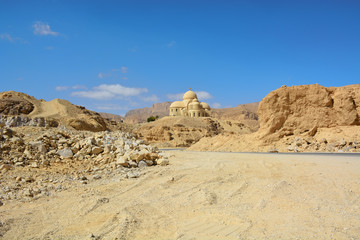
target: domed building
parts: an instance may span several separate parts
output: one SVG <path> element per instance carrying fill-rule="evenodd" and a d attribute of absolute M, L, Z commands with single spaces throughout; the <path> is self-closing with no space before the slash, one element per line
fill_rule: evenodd
<path fill-rule="evenodd" d="M 191 91 L 191 89 L 185 93 L 182 101 L 177 101 L 173 102 L 170 106 L 170 116 L 177 116 L 198 117 L 209 117 L 211 112 L 210 106 L 207 103 L 203 102 L 199 102 L 199 101 L 195 92 Z"/>

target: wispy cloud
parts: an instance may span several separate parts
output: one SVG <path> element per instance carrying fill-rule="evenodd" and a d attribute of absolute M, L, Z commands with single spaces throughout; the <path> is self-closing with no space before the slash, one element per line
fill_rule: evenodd
<path fill-rule="evenodd" d="M 172 47 L 176 44 L 176 41 L 171 41 L 171 42 L 167 44 L 167 47 L 171 48 Z"/>
<path fill-rule="evenodd" d="M 10 42 L 14 42 L 14 40 L 11 36 L 11 35 L 7 33 L 2 33 L 4 34 L 0 34 L 0 39 L 2 40 L 6 40 Z"/>
<path fill-rule="evenodd" d="M 49 25 L 45 23 L 38 21 L 33 26 L 34 31 L 32 32 L 36 35 L 48 35 L 57 36 L 60 34 L 57 32 L 52 31 Z"/>
<path fill-rule="evenodd" d="M 205 100 L 213 98 L 213 96 L 209 93 L 205 91 L 197 91 L 195 92 L 199 100 Z M 174 94 L 167 94 L 168 99 L 171 100 L 182 100 L 184 93 L 178 93 Z"/>
<path fill-rule="evenodd" d="M 144 88 L 139 88 L 125 87 L 119 84 L 102 84 L 100 85 L 95 87 L 94 86 L 92 90 L 88 91 L 82 91 L 74 92 L 70 95 L 74 96 L 93 99 L 102 100 L 117 98 L 129 97 L 136 96 L 140 95 L 140 94 L 148 92 L 148 89 Z"/>
<path fill-rule="evenodd" d="M 158 96 L 157 98 L 157 96 L 153 94 L 153 95 L 145 97 L 142 98 L 143 101 L 148 102 L 159 102 L 160 100 Z"/>
<path fill-rule="evenodd" d="M 123 77 L 120 79 L 124 80 L 128 80 L 128 78 L 127 77 Z"/>
<path fill-rule="evenodd" d="M 64 91 L 68 89 L 70 87 L 66 86 L 58 86 L 54 89 L 57 91 Z"/>
<path fill-rule="evenodd" d="M 121 71 L 121 73 L 127 73 L 128 71 L 128 67 L 123 66 L 119 69 L 112 69 L 112 71 Z"/>
<path fill-rule="evenodd" d="M 194 92 L 197 94 L 199 100 L 205 100 L 213 98 L 213 96 L 209 93 L 205 91 L 198 91 Z"/>
<path fill-rule="evenodd" d="M 101 71 L 98 75 L 98 78 L 102 79 L 108 77 L 112 76 L 112 74 L 110 73 L 101 73 Z"/>
<path fill-rule="evenodd" d="M 52 46 L 48 46 L 43 49 L 47 50 L 53 50 L 55 48 Z"/>
<path fill-rule="evenodd" d="M 121 69 L 122 74 L 123 73 L 127 73 L 128 69 L 128 67 L 122 66 Z"/>
<path fill-rule="evenodd" d="M 216 103 L 211 104 L 212 108 L 220 108 L 222 105 L 220 103 L 214 102 Z"/>
<path fill-rule="evenodd" d="M 87 87 L 83 85 L 76 85 L 72 86 L 72 89 L 87 89 Z"/>
<path fill-rule="evenodd" d="M 29 42 L 23 39 L 18 37 L 14 37 L 12 36 L 8 33 L 3 33 L 1 34 L 0 35 L 0 40 L 3 40 L 8 41 L 12 43 L 19 42 L 24 44 L 28 44 Z"/>

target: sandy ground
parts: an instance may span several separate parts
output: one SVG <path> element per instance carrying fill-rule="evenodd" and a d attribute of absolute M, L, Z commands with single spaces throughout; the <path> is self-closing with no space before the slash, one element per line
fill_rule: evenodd
<path fill-rule="evenodd" d="M 297 155 L 220 153 L 173 151 L 174 157 L 170 159 L 171 165 L 165 167 L 157 166 L 148 168 L 138 179 L 122 179 L 115 177 L 108 179 L 102 179 L 82 186 L 78 186 L 50 197 L 46 197 L 30 202 L 9 201 L 0 207 L 1 231 L 5 239 L 184 239 L 360 239 L 360 155 Z"/>

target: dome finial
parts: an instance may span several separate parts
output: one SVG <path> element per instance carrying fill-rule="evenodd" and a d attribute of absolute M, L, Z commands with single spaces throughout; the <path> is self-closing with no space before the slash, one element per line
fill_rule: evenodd
<path fill-rule="evenodd" d="M 191 88 L 188 89 L 191 90 Z"/>

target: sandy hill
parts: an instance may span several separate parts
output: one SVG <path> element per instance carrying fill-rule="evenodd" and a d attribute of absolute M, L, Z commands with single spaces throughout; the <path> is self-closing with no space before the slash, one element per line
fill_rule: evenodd
<path fill-rule="evenodd" d="M 88 110 L 83 107 L 75 105 L 63 99 L 55 99 L 51 101 L 38 100 L 31 96 L 20 92 L 10 91 L 0 93 L 0 114 L 5 115 L 20 115 L 32 118 L 42 118 L 54 120 L 63 125 L 72 127 L 77 130 L 103 131 L 107 129 L 107 125 L 103 117 L 101 117 L 98 113 Z"/>
<path fill-rule="evenodd" d="M 139 123 L 146 122 L 148 117 L 153 116 L 157 116 L 161 117 L 168 116 L 169 114 L 169 108 L 171 104 L 171 102 L 165 102 L 161 103 L 156 103 L 154 104 L 150 107 L 143 108 L 131 110 L 126 113 L 124 122 L 129 123 Z"/>
<path fill-rule="evenodd" d="M 102 112 L 98 112 L 102 117 L 107 119 L 111 121 L 115 121 L 120 122 L 124 121 L 124 117 L 123 117 L 119 115 L 108 113 Z"/>
<path fill-rule="evenodd" d="M 151 143 L 156 143 L 160 146 L 169 147 L 188 147 L 201 139 L 201 138 L 214 136 L 224 132 L 231 134 L 243 134 L 252 132 L 252 129 L 240 122 L 219 120 L 212 118 L 192 118 L 180 116 L 173 117 L 167 116 L 153 122 L 141 124 L 132 131 L 139 137 Z"/>
<path fill-rule="evenodd" d="M 215 108 L 211 110 L 211 117 L 221 120 L 235 121 L 244 123 L 245 125 L 249 127 L 254 131 L 258 130 L 259 126 L 257 111 L 259 104 L 258 102 L 254 102 L 256 103 L 242 104 L 232 108 Z"/>
<path fill-rule="evenodd" d="M 260 124 L 259 130 L 255 133 L 241 136 L 237 135 L 222 134 L 211 138 L 204 138 L 189 149 L 196 150 L 237 151 L 300 151 L 353 152 L 360 151 L 360 84 L 341 87 L 331 87 L 327 88 L 316 84 L 313 85 L 307 85 L 288 87 L 284 86 L 268 94 L 259 104 L 258 113 Z"/>

